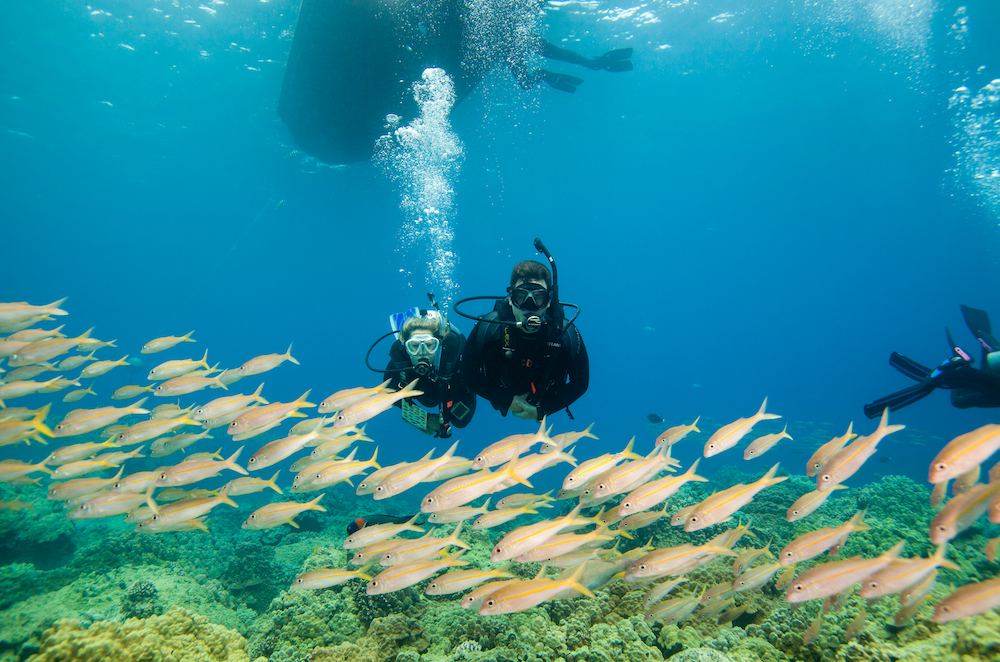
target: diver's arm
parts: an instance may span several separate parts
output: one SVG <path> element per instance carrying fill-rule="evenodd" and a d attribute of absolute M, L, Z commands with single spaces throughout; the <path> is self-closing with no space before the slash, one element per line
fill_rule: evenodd
<path fill-rule="evenodd" d="M 544 410 L 544 414 L 551 414 L 571 405 L 585 393 L 589 386 L 589 357 L 581 335 L 574 325 L 572 331 L 578 336 L 579 350 L 577 356 L 571 363 L 567 374 L 568 382 L 550 397 L 540 404 L 540 409 Z"/>
<path fill-rule="evenodd" d="M 476 340 L 481 322 L 477 322 L 469 336 L 469 340 L 465 345 L 463 354 L 460 362 L 459 377 L 472 393 L 489 400 L 491 404 L 505 416 L 513 397 L 505 393 L 498 383 L 493 382 L 485 376 L 486 357 L 477 344 Z"/>

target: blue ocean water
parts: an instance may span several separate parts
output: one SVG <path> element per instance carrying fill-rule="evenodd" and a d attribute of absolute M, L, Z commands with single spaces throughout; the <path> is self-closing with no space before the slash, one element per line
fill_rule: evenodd
<path fill-rule="evenodd" d="M 621 449 L 633 434 L 645 449 L 659 431 L 645 417 L 654 412 L 673 425 L 705 415 L 715 427 L 756 411 L 764 397 L 783 422 L 817 437 L 875 429 L 862 415 L 863 403 L 911 384 L 886 362 L 893 350 L 932 366 L 949 356 L 942 328 L 947 325 L 972 354 L 978 353 L 958 311 L 960 302 L 1000 314 L 996 292 L 1000 210 L 1000 105 L 982 89 L 999 75 L 1000 51 L 993 40 L 1000 16 L 996 3 L 876 0 L 769 2 L 653 2 L 631 10 L 604 3 L 552 3 L 541 23 L 547 39 L 589 55 L 632 45 L 635 72 L 615 74 L 559 68 L 586 79 L 573 96 L 544 87 L 523 93 L 506 71 L 497 71 L 453 111 L 450 126 L 464 147 L 449 215 L 453 300 L 467 295 L 502 294 L 513 263 L 537 256 L 531 240 L 541 236 L 558 262 L 562 297 L 581 306 L 579 324 L 591 358 L 590 391 L 571 408 L 577 420 L 555 415 L 556 432 L 594 425 L 600 440 L 579 444 L 578 456 Z M 5 249 L 0 268 L 0 300 L 44 303 L 67 296 L 67 331 L 118 341 L 102 358 L 133 354 L 150 338 L 196 330 L 192 353 L 228 367 L 292 344 L 301 367 L 287 364 L 263 377 L 268 398 L 287 401 L 312 388 L 314 401 L 342 388 L 381 381 L 363 367 L 365 350 L 387 327 L 387 314 L 427 302 L 423 293 L 442 286 L 427 274 L 426 242 L 408 247 L 399 189 L 376 164 L 324 167 L 299 150 L 274 111 L 298 10 L 296 2 L 186 2 L 6 3 L 0 45 L 0 215 Z M 955 411 L 941 392 L 893 416 L 909 429 L 883 446 L 885 461 L 867 467 L 851 481 L 862 485 L 876 472 L 906 474 L 920 480 L 941 441 L 997 419 L 990 411 Z M 407 457 L 433 442 L 388 413 L 368 427 L 384 458 Z M 474 422 L 457 436 L 469 453 L 529 424 L 497 414 L 482 400 Z M 779 459 L 797 474 L 810 452 L 786 443 L 748 466 L 760 471 Z M 102 399 L 127 378 L 120 369 L 95 380 Z M 699 455 L 705 433 L 676 452 L 685 465 Z M 741 460 L 725 455 L 703 463 L 703 473 Z M 452 315 L 463 332 L 473 323 Z"/>

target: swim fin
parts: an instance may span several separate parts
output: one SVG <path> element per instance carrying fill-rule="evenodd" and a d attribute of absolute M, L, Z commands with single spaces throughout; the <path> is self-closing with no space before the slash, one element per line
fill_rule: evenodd
<path fill-rule="evenodd" d="M 931 374 L 932 370 L 902 355 L 897 352 L 893 352 L 890 357 L 890 365 L 906 376 L 916 381 L 922 381 Z"/>
<path fill-rule="evenodd" d="M 578 85 L 582 84 L 585 80 L 566 74 L 562 74 L 539 69 L 537 73 L 542 77 L 540 79 L 555 89 L 570 93 L 574 93 Z"/>
<path fill-rule="evenodd" d="M 982 366 L 985 370 L 986 364 L 986 355 L 991 352 L 1000 350 L 1000 342 L 992 334 L 991 324 L 988 313 L 962 304 L 960 307 L 967 325 L 969 329 L 977 339 L 983 348 Z"/>
<path fill-rule="evenodd" d="M 928 383 L 921 383 L 868 403 L 864 407 L 864 413 L 870 420 L 879 417 L 887 406 L 892 412 L 921 400 L 935 390 L 935 385 Z"/>
<path fill-rule="evenodd" d="M 593 59 L 590 68 L 595 70 L 602 69 L 611 72 L 616 72 L 629 71 L 633 70 L 633 64 L 630 60 L 633 53 L 633 48 L 629 48 L 615 49 Z"/>

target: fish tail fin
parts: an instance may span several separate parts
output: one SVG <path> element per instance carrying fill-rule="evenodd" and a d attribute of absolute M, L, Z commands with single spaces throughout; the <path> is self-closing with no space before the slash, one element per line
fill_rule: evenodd
<path fill-rule="evenodd" d="M 776 477 L 776 474 L 780 464 L 780 462 L 774 464 L 760 481 L 766 485 L 774 485 L 788 479 L 788 476 Z"/>
<path fill-rule="evenodd" d="M 502 472 L 517 482 L 533 490 L 533 485 L 526 479 L 517 474 L 516 471 L 520 458 L 513 458 L 502 470 Z"/>
<path fill-rule="evenodd" d="M 565 585 L 590 598 L 594 598 L 596 597 L 592 591 L 581 583 L 580 582 L 587 564 L 581 563 L 567 579 L 561 581 L 561 583 L 565 583 Z"/>
<path fill-rule="evenodd" d="M 853 530 L 857 532 L 870 530 L 872 528 L 862 522 L 867 514 L 867 509 L 856 512 L 849 522 L 853 529 Z"/>
<path fill-rule="evenodd" d="M 961 570 L 960 566 L 953 562 L 946 559 L 948 543 L 944 543 L 938 546 L 932 558 L 936 561 L 938 566 L 954 570 Z"/>
<path fill-rule="evenodd" d="M 200 365 L 204 365 L 206 369 L 213 369 L 208 366 L 207 361 L 208 353 L 208 349 L 206 349 L 204 353 L 203 357 L 199 362 Z"/>
<path fill-rule="evenodd" d="M 241 446 L 233 455 L 224 461 L 224 464 L 229 468 L 244 475 L 249 475 L 249 472 L 244 468 L 235 463 L 245 447 Z"/>
<path fill-rule="evenodd" d="M 306 399 L 311 392 L 311 388 L 305 392 L 298 398 L 294 401 L 297 403 L 301 402 L 300 407 L 312 407 L 317 405 L 307 402 Z"/>
<path fill-rule="evenodd" d="M 373 455 L 368 462 L 370 464 L 377 469 L 381 469 L 382 468 L 376 461 L 378 453 L 378 446 L 374 450 Z"/>
<path fill-rule="evenodd" d="M 880 434 L 883 436 L 905 429 L 905 425 L 889 425 L 888 421 L 889 417 L 889 409 L 887 406 L 883 411 L 881 419 L 875 434 Z"/>
<path fill-rule="evenodd" d="M 147 504 L 155 515 L 159 515 L 159 508 L 153 497 L 153 494 L 156 488 L 155 481 L 152 481 L 149 486 L 145 494 Z"/>
<path fill-rule="evenodd" d="M 581 437 L 586 437 L 594 439 L 600 439 L 595 435 L 591 431 L 595 423 L 591 423 L 582 434 Z"/>
<path fill-rule="evenodd" d="M 63 315 L 69 314 L 64 311 L 58 310 L 61 305 L 66 301 L 68 297 L 65 297 L 59 300 L 40 307 L 47 309 L 47 314 Z"/>
<path fill-rule="evenodd" d="M 681 477 L 688 481 L 703 482 L 707 482 L 708 479 L 697 475 L 696 471 L 701 458 L 697 458 L 690 468 Z"/>
<path fill-rule="evenodd" d="M 377 387 L 375 387 L 375 391 L 384 393 L 393 391 L 393 389 L 389 388 L 389 384 L 393 381 L 391 377 L 385 381 Z"/>
<path fill-rule="evenodd" d="M 561 451 L 561 459 L 569 464 L 575 468 L 578 464 L 576 459 L 573 455 L 573 450 L 575 449 L 575 445 L 565 451 Z"/>
<path fill-rule="evenodd" d="M 883 555 L 884 556 L 891 559 L 896 559 L 905 547 L 907 540 L 902 540 L 894 546 Z"/>
<path fill-rule="evenodd" d="M 262 382 L 255 391 L 252 396 L 254 401 L 263 404 L 269 404 L 268 400 L 267 400 L 260 395 L 264 386 L 264 382 Z"/>
<path fill-rule="evenodd" d="M 786 422 L 783 429 L 780 434 L 779 438 L 786 438 L 790 440 L 794 440 L 792 436 L 787 433 L 787 431 L 788 423 Z"/>
<path fill-rule="evenodd" d="M 622 456 L 630 459 L 637 460 L 644 459 L 643 457 L 631 451 L 634 445 L 635 439 L 634 435 L 630 440 L 625 448 L 622 452 Z"/>
<path fill-rule="evenodd" d="M 324 492 L 306 504 L 309 510 L 313 510 L 321 512 L 327 512 L 327 508 L 318 504 L 319 501 L 325 496 L 325 492 Z"/>
<path fill-rule="evenodd" d="M 754 417 L 757 421 L 770 420 L 781 418 L 781 415 L 769 414 L 765 413 L 767 402 L 767 398 L 766 396 L 760 408 Z"/>
<path fill-rule="evenodd" d="M 50 428 L 45 425 L 44 421 L 48 414 L 51 407 L 51 403 L 48 403 L 40 409 L 31 422 L 33 428 L 37 431 L 49 437 L 54 437 L 54 434 Z"/>
<path fill-rule="evenodd" d="M 471 546 L 458 538 L 461 532 L 464 521 L 460 521 L 458 525 L 454 531 L 449 538 L 455 546 L 457 546 L 467 550 L 471 550 Z"/>
<path fill-rule="evenodd" d="M 195 340 L 190 337 L 194 333 L 194 329 L 180 338 L 178 342 L 196 342 Z"/>
<path fill-rule="evenodd" d="M 300 362 L 291 355 L 291 351 L 292 349 L 293 343 L 290 343 L 288 349 L 284 355 L 288 361 L 290 361 L 296 365 L 300 365 Z"/>
<path fill-rule="evenodd" d="M 454 457 L 455 452 L 456 452 L 459 441 L 456 441 L 448 450 L 443 457 L 446 458 L 450 458 Z"/>
<path fill-rule="evenodd" d="M 405 522 L 405 528 L 402 530 L 407 530 L 417 532 L 424 532 L 424 529 L 416 524 L 416 520 L 420 517 L 421 513 L 417 513 Z"/>
<path fill-rule="evenodd" d="M 221 502 L 235 508 L 239 508 L 238 504 L 229 497 L 228 495 L 232 487 L 232 483 L 227 483 L 221 490 L 218 496 Z"/>
<path fill-rule="evenodd" d="M 85 340 L 89 338 L 91 333 L 94 329 L 94 327 L 92 327 L 86 331 L 75 339 L 76 340 L 81 340 L 79 341 Z"/>
<path fill-rule="evenodd" d="M 729 547 L 720 546 L 716 546 L 704 546 L 700 548 L 710 552 L 718 555 L 731 556 L 735 557 L 739 554 Z M 732 543 L 735 544 L 735 541 Z"/>
<path fill-rule="evenodd" d="M 701 432 L 699 428 L 697 428 L 697 425 L 700 420 L 700 414 L 696 419 L 691 425 L 691 431 L 696 432 L 700 433 Z"/>
<path fill-rule="evenodd" d="M 281 471 L 279 470 L 264 484 L 275 491 L 280 495 L 283 494 L 281 488 L 276 485 L 276 480 Z"/>

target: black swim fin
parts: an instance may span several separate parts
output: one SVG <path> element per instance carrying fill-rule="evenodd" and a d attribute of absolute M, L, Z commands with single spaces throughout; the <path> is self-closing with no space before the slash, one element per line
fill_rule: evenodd
<path fill-rule="evenodd" d="M 864 407 L 864 414 L 871 419 L 879 417 L 887 406 L 891 412 L 907 406 L 924 398 L 935 390 L 935 386 L 928 383 L 921 383 L 868 403 Z"/>
<path fill-rule="evenodd" d="M 916 381 L 922 381 L 931 374 L 932 370 L 902 355 L 897 352 L 893 352 L 890 357 L 890 365 L 906 376 Z"/>
<path fill-rule="evenodd" d="M 629 47 L 610 51 L 600 56 L 593 58 L 589 68 L 597 70 L 602 69 L 611 72 L 620 72 L 633 70 L 633 64 L 630 60 L 633 53 L 633 48 Z"/>
<path fill-rule="evenodd" d="M 982 367 L 986 369 L 986 355 L 991 352 L 1000 350 L 1000 342 L 992 334 L 991 324 L 988 313 L 962 304 L 960 307 L 964 318 L 969 329 L 977 339 L 983 348 L 982 357 Z"/>
<path fill-rule="evenodd" d="M 537 73 L 541 76 L 541 80 L 557 90 L 570 93 L 574 93 L 578 85 L 582 84 L 584 80 L 580 78 L 566 74 L 557 73 L 539 69 Z"/>

